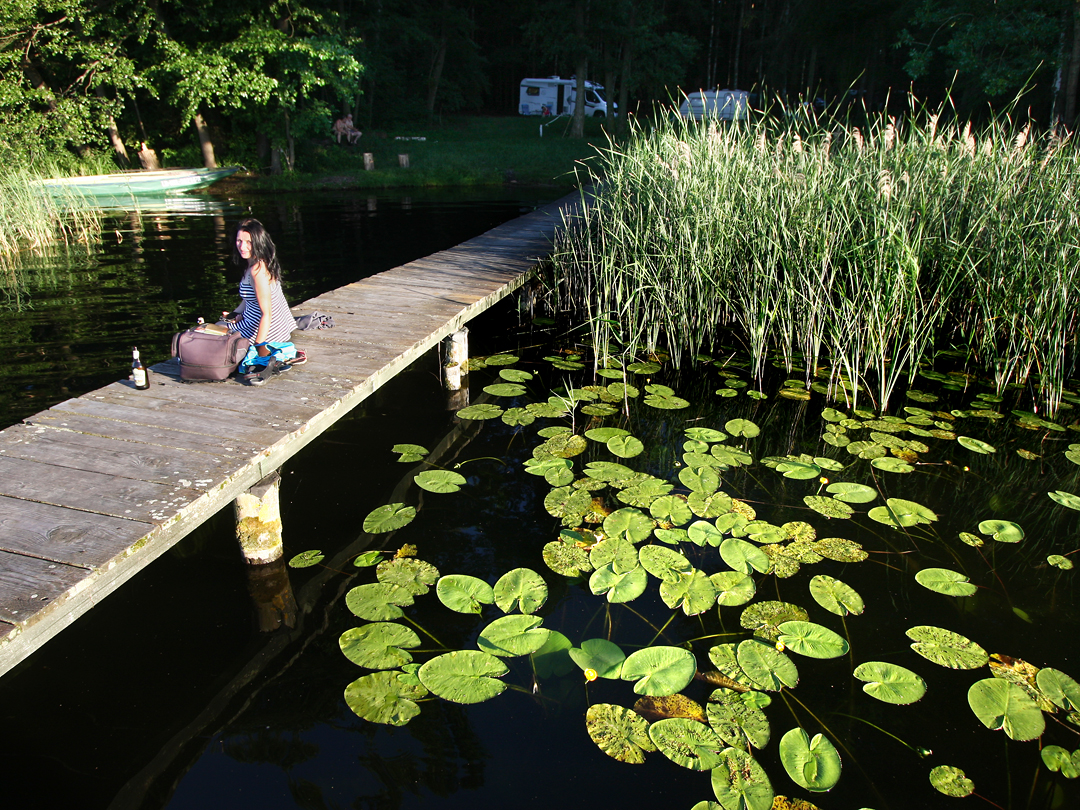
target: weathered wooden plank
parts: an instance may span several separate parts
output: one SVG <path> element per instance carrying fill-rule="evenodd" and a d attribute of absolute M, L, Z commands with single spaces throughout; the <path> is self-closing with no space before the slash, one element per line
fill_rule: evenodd
<path fill-rule="evenodd" d="M 42 611 L 45 606 L 85 579 L 87 575 L 86 569 L 26 556 L 0 552 L 0 620 L 13 623 L 21 622 Z"/>
<path fill-rule="evenodd" d="M 280 435 L 280 426 L 252 416 L 209 409 L 197 409 L 185 410 L 169 403 L 173 407 L 162 407 L 159 400 L 132 398 L 122 405 L 98 401 L 91 397 L 67 400 L 54 406 L 45 413 L 56 414 L 70 413 L 110 419 L 136 426 L 162 427 L 196 434 L 256 443 L 262 445 L 273 443 Z"/>
<path fill-rule="evenodd" d="M 0 497 L 0 550 L 83 568 L 97 568 L 106 564 L 120 552 L 135 543 L 154 528 L 151 524 L 17 499 Z"/>
<path fill-rule="evenodd" d="M 153 523 L 163 521 L 201 496 L 201 490 L 216 482 L 213 478 L 168 485 L 85 470 L 74 472 L 72 468 L 27 460 L 0 456 L 0 494 L 74 509 Z"/>
<path fill-rule="evenodd" d="M 0 434 L 0 455 L 10 459 L 22 459 L 82 471 L 89 471 L 169 485 L 217 477 L 222 470 L 234 470 L 247 461 L 224 455 L 183 451 L 137 441 L 115 439 L 38 427 L 16 427 Z"/>
<path fill-rule="evenodd" d="M 140 425 L 136 429 L 137 440 L 150 444 L 202 453 L 220 453 L 230 457 L 246 458 L 260 451 L 263 445 L 247 440 L 239 440 L 235 437 L 220 437 L 173 430 L 169 428 Z M 23 424 L 34 427 L 44 427 L 56 430 L 66 430 L 122 440 L 133 440 L 133 429 L 130 423 L 91 416 L 82 416 L 74 413 L 45 411 L 27 419 Z"/>

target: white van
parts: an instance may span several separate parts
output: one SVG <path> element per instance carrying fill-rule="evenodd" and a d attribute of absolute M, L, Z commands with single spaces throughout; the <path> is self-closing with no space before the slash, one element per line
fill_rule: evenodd
<path fill-rule="evenodd" d="M 692 93 L 687 96 L 680 107 L 679 114 L 683 118 L 699 121 L 705 118 L 714 118 L 727 121 L 740 120 L 747 120 L 749 107 L 749 95 L 748 91 L 730 90 L 717 90 L 715 91 L 701 91 Z"/>
<path fill-rule="evenodd" d="M 576 98 L 577 79 L 561 79 L 558 75 L 545 78 L 531 78 L 522 80 L 520 84 L 519 111 L 520 115 L 573 115 Z M 603 86 L 593 82 L 585 81 L 585 116 L 606 117 L 608 113 L 608 105 L 603 93 Z"/>

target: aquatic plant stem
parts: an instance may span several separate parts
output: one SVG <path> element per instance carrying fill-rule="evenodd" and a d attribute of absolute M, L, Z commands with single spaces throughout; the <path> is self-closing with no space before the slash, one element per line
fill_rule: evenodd
<path fill-rule="evenodd" d="M 665 624 L 661 628 L 657 630 L 655 635 L 653 637 L 645 646 L 647 647 L 651 646 L 656 640 L 659 637 L 663 634 L 663 632 L 674 619 L 677 614 L 673 612 Z"/>
<path fill-rule="evenodd" d="M 408 616 L 403 616 L 403 618 L 438 644 L 441 649 L 446 650 L 451 649 L 432 634 Z"/>
<path fill-rule="evenodd" d="M 908 743 L 894 734 L 859 716 L 838 712 L 834 712 L 836 715 L 859 721 L 894 739 L 912 751 L 921 758 L 925 758 L 932 755 L 932 751 L 926 748 L 913 746 Z"/>

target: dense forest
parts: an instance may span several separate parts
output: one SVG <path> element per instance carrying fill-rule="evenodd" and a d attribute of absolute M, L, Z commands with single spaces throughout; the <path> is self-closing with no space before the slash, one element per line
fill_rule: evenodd
<path fill-rule="evenodd" d="M 110 151 L 122 165 L 145 143 L 173 163 L 208 163 L 216 155 L 261 166 L 291 167 L 297 141 L 328 138 L 331 120 L 349 111 L 363 130 L 388 130 L 410 121 L 438 119 L 449 114 L 513 114 L 520 80 L 526 76 L 583 75 L 602 84 L 619 109 L 642 116 L 682 92 L 714 87 L 757 90 L 762 100 L 822 107 L 906 105 L 907 90 L 934 104 L 948 94 L 961 115 L 978 115 L 1020 99 L 1014 110 L 1041 125 L 1074 124 L 1080 68 L 1080 0 L 538 0 L 528 4 L 489 0 L 231 0 L 8 0 L 0 5 L 0 158 L 9 166 Z"/>

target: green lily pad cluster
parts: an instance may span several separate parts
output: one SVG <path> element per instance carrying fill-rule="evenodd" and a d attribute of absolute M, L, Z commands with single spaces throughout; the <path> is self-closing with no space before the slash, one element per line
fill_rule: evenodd
<path fill-rule="evenodd" d="M 686 421 L 666 451 L 669 474 L 660 473 L 654 435 L 637 422 L 605 423 L 625 413 L 634 399 L 678 425 L 691 402 L 662 384 L 642 379 L 641 390 L 625 380 L 658 374 L 662 366 L 651 361 L 598 370 L 611 383 L 560 388 L 543 401 L 504 406 L 485 403 L 457 411 L 461 419 L 497 420 L 519 432 L 541 419 L 562 420 L 539 429 L 523 470 L 548 486 L 540 501 L 553 526 L 550 542 L 535 551 L 537 569 L 516 567 L 492 582 L 464 574 L 441 574 L 422 559 L 371 557 L 376 580 L 351 589 L 345 604 L 363 623 L 340 638 L 341 651 L 357 666 L 372 670 L 346 686 L 345 700 L 357 715 L 372 722 L 403 726 L 427 699 L 472 704 L 501 695 L 524 669 L 539 690 L 549 681 L 583 674 L 586 695 L 593 680 L 625 691 L 630 706 L 592 702 L 585 714 L 586 733 L 604 753 L 625 763 L 640 763 L 656 753 L 689 770 L 708 771 L 720 807 L 771 808 L 775 794 L 772 781 L 754 755 L 773 739 L 772 695 L 788 696 L 800 683 L 800 668 L 849 655 L 858 698 L 902 707 L 919 702 L 930 687 L 918 669 L 928 661 L 951 670 L 990 670 L 969 685 L 968 702 L 977 722 L 1021 742 L 1042 736 L 1047 713 L 1080 727 L 1080 686 L 1062 671 L 1005 664 L 959 633 L 932 626 L 910 627 L 911 653 L 897 639 L 895 660 L 865 660 L 847 639 L 847 619 L 875 612 L 858 591 L 834 575 L 880 551 L 841 537 L 819 537 L 819 527 L 855 520 L 889 537 L 933 538 L 941 516 L 928 505 L 893 495 L 895 475 L 915 473 L 932 464 L 929 441 L 949 441 L 983 463 L 998 463 L 1003 455 L 987 442 L 956 434 L 957 420 L 991 417 L 997 403 L 983 397 L 968 411 L 945 412 L 907 405 L 904 417 L 824 408 L 823 448 L 754 459 L 759 424 L 747 418 Z M 673 612 L 672 620 L 715 621 L 717 615 L 733 642 L 676 642 L 650 623 L 651 642 L 640 648 L 597 636 L 574 641 L 547 604 L 551 574 L 571 580 L 558 585 L 598 599 L 606 615 L 634 622 L 637 601 L 657 600 Z M 829 791 L 842 776 L 839 741 L 827 727 L 803 728 L 801 724 L 780 735 L 776 750 L 788 780 L 807 792 Z M 404 623 L 407 609 L 433 589 L 440 605 L 476 620 L 475 647 L 420 652 L 420 636 Z M 799 513 L 763 519 L 734 484 L 764 467 L 775 472 L 762 476 L 795 492 Z M 952 597 L 972 597 L 986 581 L 943 559 L 905 574 L 929 592 Z M 538 392 L 537 376 L 511 368 L 519 359 L 499 354 L 484 362 L 499 369 L 500 382 L 485 389 L 491 396 L 520 398 Z M 965 545 L 1020 545 L 1026 535 L 1018 523 L 994 517 L 959 535 Z M 379 535 L 408 527 L 418 507 L 392 502 L 373 510 L 364 521 L 364 531 Z M 458 472 L 430 468 L 413 476 L 418 489 L 451 496 L 470 483 Z M 975 789 L 960 769 L 944 764 L 931 770 L 931 785 L 950 796 L 968 795 Z M 784 587 L 805 566 L 823 566 L 809 579 L 806 605 L 758 597 Z M 1042 750 L 1046 767 L 1068 779 L 1080 772 L 1080 752 L 1049 745 Z M 558 372 L 581 371 L 586 359 L 573 353 L 544 358 Z M 417 445 L 396 445 L 401 460 L 422 461 L 428 452 Z M 1080 496 L 1057 490 L 1048 496 L 1063 507 L 1080 510 Z M 911 390 L 909 399 L 933 408 L 934 395 Z M 1068 556 L 1046 562 L 1067 577 Z M 741 391 L 744 380 L 726 376 L 724 390 Z M 303 562 L 316 565 L 320 555 L 311 551 Z M 712 692 L 694 699 L 704 683 Z"/>

